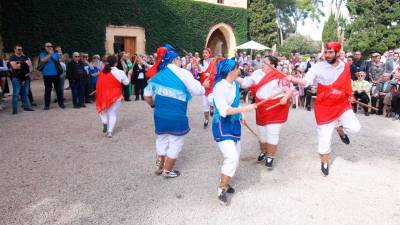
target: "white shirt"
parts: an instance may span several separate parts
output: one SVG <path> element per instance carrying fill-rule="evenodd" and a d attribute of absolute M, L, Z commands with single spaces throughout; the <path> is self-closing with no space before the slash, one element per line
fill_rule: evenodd
<path fill-rule="evenodd" d="M 201 73 L 205 71 L 206 71 L 209 66 L 210 62 L 211 59 L 207 59 L 206 61 L 204 58 L 203 63 L 205 65 L 203 65 L 200 63 L 199 62 L 200 70 L 199 72 Z"/>
<path fill-rule="evenodd" d="M 306 83 L 305 87 L 309 86 L 313 84 L 315 80 L 319 83 L 323 84 L 324 85 L 330 85 L 334 83 L 342 73 L 344 71 L 345 65 L 344 63 L 340 61 L 338 66 L 336 67 L 333 66 L 329 63 L 325 61 L 317 63 L 316 64 L 312 66 L 305 76 Z"/>
<path fill-rule="evenodd" d="M 265 99 L 271 96 L 284 90 L 279 84 L 279 79 L 274 79 L 261 87 L 257 92 L 256 97 L 260 99 Z M 241 86 L 243 88 L 247 88 L 258 84 L 262 79 L 265 75 L 264 71 L 261 69 L 254 71 L 252 75 L 244 78 L 242 83 Z M 274 99 L 282 97 L 285 94 L 281 94 L 275 97 L 274 98 Z"/>
<path fill-rule="evenodd" d="M 138 79 L 144 79 L 144 73 L 142 72 L 141 71 L 138 75 Z M 142 69 L 142 65 L 139 64 L 138 66 L 140 70 Z"/>
<path fill-rule="evenodd" d="M 227 115 L 227 111 L 231 108 L 233 108 L 231 106 L 236 96 L 236 82 L 230 83 L 224 79 L 221 80 L 221 81 L 216 84 L 213 90 L 213 98 L 215 105 L 218 110 L 221 117 L 226 117 Z"/>
<path fill-rule="evenodd" d="M 128 85 L 129 83 L 128 77 L 126 76 L 125 72 L 115 67 L 112 67 L 111 70 L 112 75 L 120 82 L 125 85 Z"/>
<path fill-rule="evenodd" d="M 204 87 L 201 85 L 199 81 L 195 80 L 193 76 L 188 70 L 180 68 L 174 64 L 169 64 L 167 67 L 172 70 L 172 71 L 185 85 L 189 92 L 193 95 L 202 95 L 206 92 L 205 91 Z M 144 93 L 145 96 L 154 96 L 154 94 L 151 88 L 145 88 Z"/>

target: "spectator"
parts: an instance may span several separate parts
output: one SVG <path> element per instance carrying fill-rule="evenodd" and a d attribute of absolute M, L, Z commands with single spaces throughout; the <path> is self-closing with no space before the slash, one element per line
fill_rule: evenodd
<path fill-rule="evenodd" d="M 354 57 L 352 55 L 348 55 L 350 56 L 347 56 L 346 61 L 347 59 L 347 63 L 351 68 L 352 63 L 353 65 Z"/>
<path fill-rule="evenodd" d="M 67 54 L 63 54 L 60 60 L 60 64 L 63 70 L 63 72 L 60 76 L 60 83 L 61 91 L 63 99 L 64 100 L 65 100 L 64 97 L 64 88 L 66 76 L 67 69 L 66 67 L 68 60 L 68 56 Z"/>
<path fill-rule="evenodd" d="M 340 51 L 339 60 L 345 63 L 347 63 L 346 55 L 345 51 L 341 50 L 343 51 Z"/>
<path fill-rule="evenodd" d="M 393 50 L 389 50 L 387 56 L 385 64 L 385 72 L 391 73 L 394 69 L 394 60 L 393 58 L 394 52 Z"/>
<path fill-rule="evenodd" d="M 90 95 L 92 91 L 90 85 L 90 74 L 89 70 L 90 66 L 89 59 L 89 55 L 86 53 L 80 53 L 80 58 L 84 65 L 85 70 L 86 72 L 86 76 L 84 80 L 84 96 L 85 103 L 89 104 L 93 103 L 92 102 Z"/>
<path fill-rule="evenodd" d="M 367 68 L 366 64 L 364 60 L 362 60 L 362 53 L 359 51 L 355 51 L 354 54 L 353 62 L 350 66 L 351 78 L 353 81 L 356 80 L 357 80 L 356 73 L 362 71 L 366 73 L 367 73 Z M 366 74 L 365 80 L 369 81 L 369 78 Z"/>
<path fill-rule="evenodd" d="M 380 78 L 383 74 L 385 70 L 385 64 L 381 62 L 381 57 L 379 53 L 373 53 L 372 56 L 372 61 L 370 66 L 369 67 L 368 73 L 369 77 L 369 81 L 373 83 L 377 83 L 380 79 Z"/>
<path fill-rule="evenodd" d="M 251 65 L 255 70 L 262 69 L 263 65 L 263 60 L 261 60 L 261 55 L 259 54 L 257 54 L 254 60 L 253 60 Z"/>
<path fill-rule="evenodd" d="M 353 89 L 354 98 L 359 101 L 363 103 L 368 104 L 370 101 L 369 93 L 370 93 L 371 86 L 369 82 L 364 79 L 366 75 L 364 71 L 361 71 L 356 73 L 357 80 L 354 81 L 352 85 Z M 368 107 L 364 107 L 364 112 L 365 116 L 369 116 L 369 114 Z M 355 102 L 353 105 L 353 110 L 356 114 L 358 105 Z"/>
<path fill-rule="evenodd" d="M 305 68 L 305 73 L 307 73 L 310 68 L 316 63 L 316 60 L 315 55 L 312 55 L 311 54 L 310 59 L 307 63 L 306 70 Z"/>
<path fill-rule="evenodd" d="M 72 61 L 68 63 L 67 68 L 67 78 L 69 79 L 70 83 L 73 102 L 74 109 L 75 108 L 86 107 L 84 97 L 85 99 L 85 82 L 87 75 L 83 61 L 80 59 L 80 55 L 78 52 L 74 52 L 72 57 L 74 57 Z"/>
<path fill-rule="evenodd" d="M 127 76 L 129 71 L 128 68 L 128 66 L 126 62 L 126 56 L 128 56 L 124 53 L 126 52 L 122 52 L 118 54 L 118 63 L 117 68 L 120 70 L 124 71 L 125 75 Z M 130 84 L 126 85 L 125 84 L 123 88 L 123 92 L 124 100 L 127 101 L 131 101 L 130 98 L 129 88 Z"/>
<path fill-rule="evenodd" d="M 249 66 L 246 62 L 245 64 L 244 62 L 243 67 L 241 70 L 241 74 L 239 76 L 243 78 L 248 76 L 249 75 L 248 72 L 250 67 Z"/>
<path fill-rule="evenodd" d="M 28 94 L 30 86 L 30 73 L 32 70 L 32 65 L 31 61 L 28 57 L 23 54 L 23 50 L 22 45 L 16 44 L 14 48 L 14 54 L 10 58 L 9 62 L 11 66 L 12 80 L 13 91 L 12 104 L 13 109 L 12 114 L 18 114 L 18 98 L 20 93 L 20 89 L 22 89 L 22 100 L 24 111 L 35 111 L 30 108 L 28 97 Z"/>
<path fill-rule="evenodd" d="M 52 44 L 48 42 L 44 44 L 45 52 L 40 53 L 39 58 L 40 61 L 43 66 L 42 66 L 41 70 L 43 77 L 45 88 L 44 102 L 45 102 L 44 110 L 48 110 L 50 106 L 51 94 L 53 84 L 57 94 L 57 99 L 59 107 L 63 109 L 65 108 L 60 85 L 60 75 L 63 71 L 59 62 L 60 54 L 54 52 Z"/>
<path fill-rule="evenodd" d="M 195 57 L 194 56 L 191 60 L 191 62 L 187 65 L 186 69 L 190 71 L 195 79 L 198 80 L 199 78 L 199 73 L 201 70 L 200 66 L 199 65 L 199 61 L 202 60 Z"/>
<path fill-rule="evenodd" d="M 62 62 L 64 55 L 60 46 L 56 46 L 55 49 L 55 53 L 59 54 L 60 56 L 59 62 L 63 70 L 61 74 L 60 75 L 60 87 L 63 99 L 65 102 L 64 93 L 64 86 L 66 74 L 66 67 L 65 60 Z M 53 89 L 54 92 L 57 96 L 57 93 L 55 89 Z M 54 103 L 57 103 L 57 98 L 55 98 Z"/>
<path fill-rule="evenodd" d="M 138 59 L 134 65 L 133 68 L 133 78 L 135 86 L 134 85 L 135 93 L 135 101 L 139 100 L 139 94 L 141 98 L 141 100 L 144 100 L 144 96 L 143 96 L 145 85 L 146 87 L 146 81 L 145 77 L 146 67 L 142 59 L 143 58 L 138 57 Z"/>
<path fill-rule="evenodd" d="M 398 85 L 392 85 L 395 86 L 395 90 L 392 94 L 391 106 L 391 110 L 394 115 L 393 116 L 393 120 L 399 120 L 400 118 L 400 93 Z"/>
<path fill-rule="evenodd" d="M 92 58 L 92 60 L 89 66 L 89 80 L 90 94 L 89 98 L 93 100 L 95 99 L 95 95 L 93 94 L 92 94 L 96 89 L 96 85 L 99 73 L 101 71 L 102 63 L 100 60 L 100 56 L 98 55 L 93 55 Z"/>
<path fill-rule="evenodd" d="M 384 73 L 382 76 L 382 77 L 378 83 L 377 84 L 375 89 L 373 90 L 371 102 L 373 107 L 376 107 L 377 102 L 378 104 L 378 110 L 377 115 L 382 115 L 383 113 L 384 102 L 383 101 L 386 94 L 390 92 L 391 84 L 389 83 L 391 83 L 390 79 L 391 75 L 390 73 Z M 376 113 L 374 110 L 370 113 L 374 114 Z"/>
<path fill-rule="evenodd" d="M 391 81 L 390 84 L 390 89 L 389 93 L 386 94 L 383 101 L 384 102 L 384 106 L 383 109 L 386 117 L 391 117 L 392 115 L 392 111 L 391 106 L 392 108 L 391 102 L 392 104 L 393 95 L 396 95 L 397 93 L 397 85 Z"/>
<path fill-rule="evenodd" d="M 393 68 L 392 72 L 394 72 L 398 71 L 400 67 L 400 63 L 399 52 L 395 52 L 393 55 Z"/>
<path fill-rule="evenodd" d="M 9 75 L 10 69 L 9 71 L 8 62 L 5 60 L 4 55 L 5 54 L 0 54 L 0 111 L 4 110 L 6 107 L 3 100 L 5 91 L 5 89 L 7 82 L 7 78 Z"/>

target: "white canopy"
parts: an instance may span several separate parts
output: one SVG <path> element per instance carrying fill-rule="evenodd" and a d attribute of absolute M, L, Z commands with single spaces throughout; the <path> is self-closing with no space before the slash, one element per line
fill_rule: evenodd
<path fill-rule="evenodd" d="M 243 49 L 260 50 L 267 50 L 272 49 L 268 47 L 256 42 L 252 40 L 236 47 L 236 49 Z"/>

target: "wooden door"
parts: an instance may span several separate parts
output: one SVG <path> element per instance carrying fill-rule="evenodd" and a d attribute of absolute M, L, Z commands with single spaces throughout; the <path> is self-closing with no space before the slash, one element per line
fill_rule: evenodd
<path fill-rule="evenodd" d="M 136 52 L 136 37 L 124 37 L 124 50 L 125 52 L 129 52 L 132 57 Z"/>

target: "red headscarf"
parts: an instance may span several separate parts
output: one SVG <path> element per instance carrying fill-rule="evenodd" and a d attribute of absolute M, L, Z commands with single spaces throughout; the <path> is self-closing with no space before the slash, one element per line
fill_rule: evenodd
<path fill-rule="evenodd" d="M 151 79 L 158 71 L 158 66 L 161 64 L 164 54 L 168 52 L 168 49 L 165 47 L 159 47 L 157 50 L 157 56 L 156 60 L 154 64 L 146 73 L 146 77 L 149 79 Z"/>
<path fill-rule="evenodd" d="M 330 43 L 326 43 L 325 46 L 326 49 L 332 49 L 337 53 L 341 50 L 342 46 L 341 47 L 341 43 L 337 42 L 328 42 Z"/>

